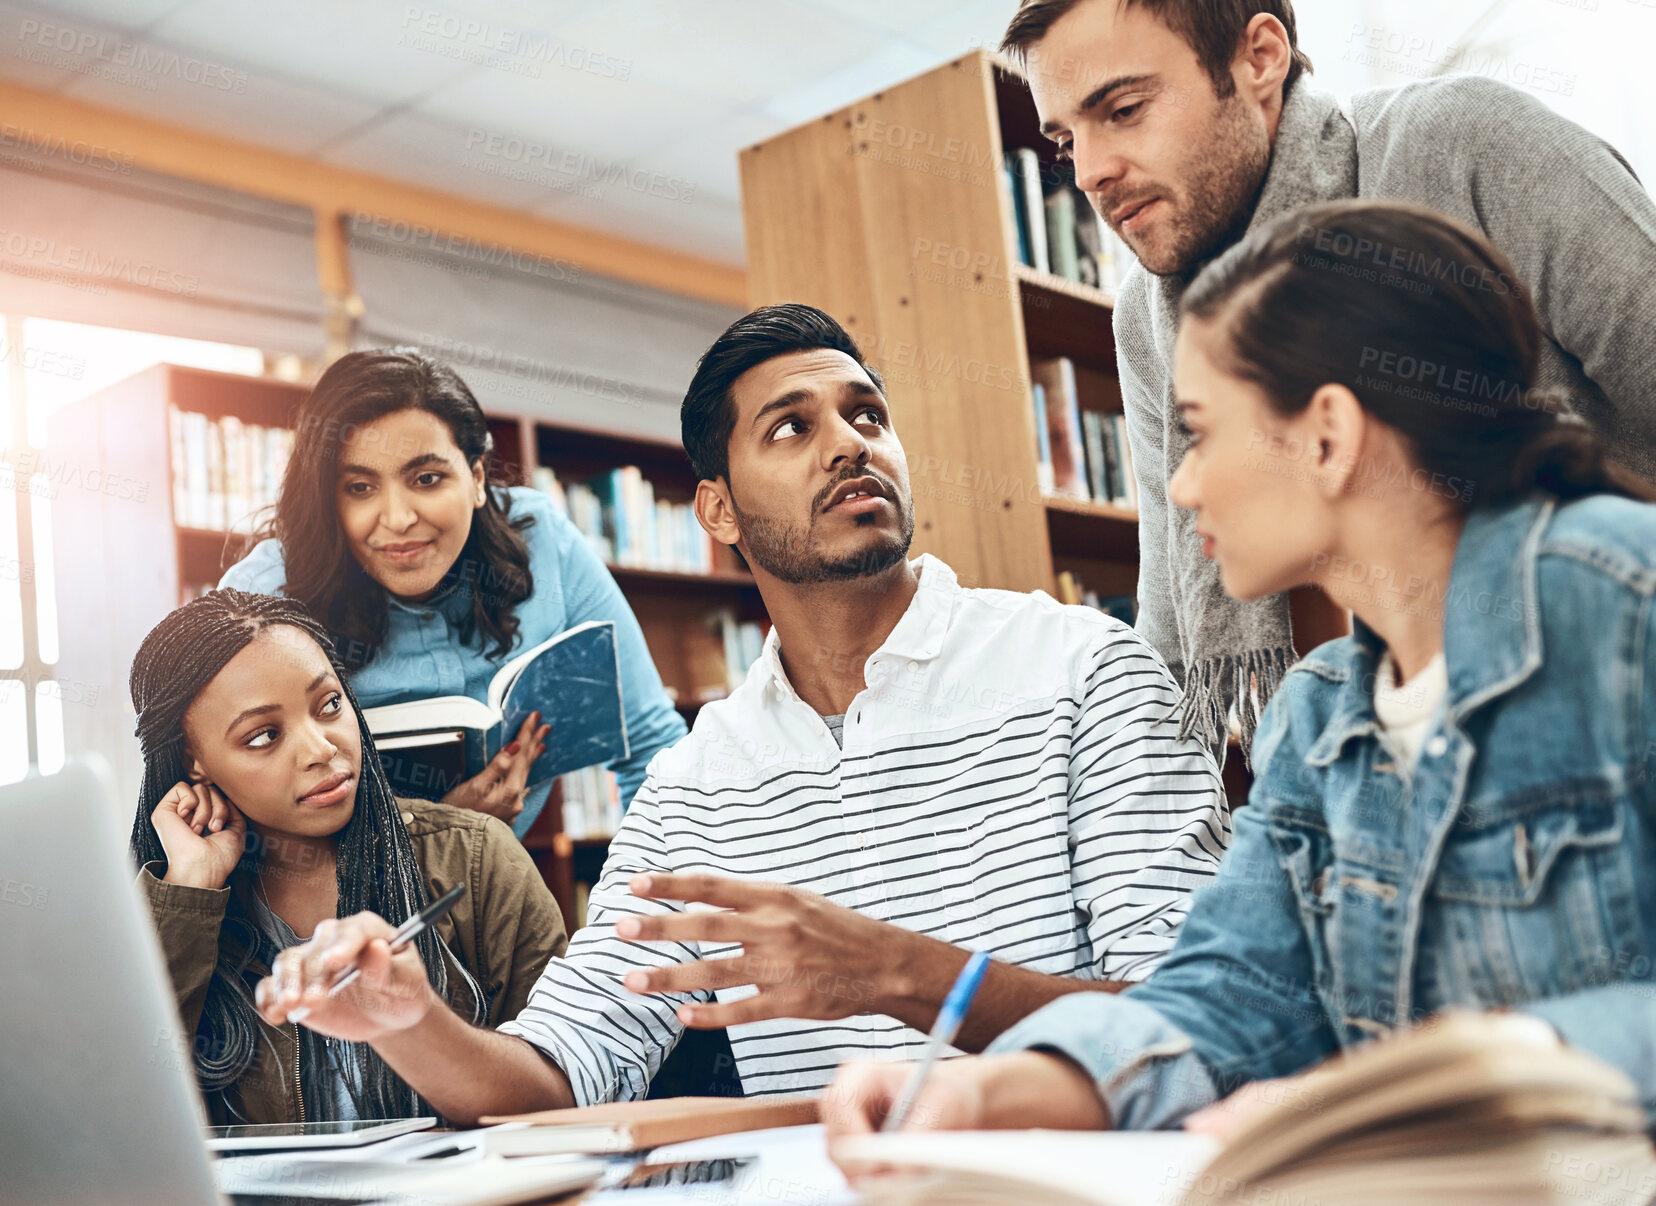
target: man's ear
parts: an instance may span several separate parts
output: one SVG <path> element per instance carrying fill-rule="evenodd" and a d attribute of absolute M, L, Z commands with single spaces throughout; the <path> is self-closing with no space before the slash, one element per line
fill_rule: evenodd
<path fill-rule="evenodd" d="M 1256 13 L 1245 28 L 1232 67 L 1239 88 L 1245 96 L 1265 106 L 1269 112 L 1272 106 L 1281 106 L 1282 86 L 1292 65 L 1293 55 L 1286 29 L 1278 18 L 1264 13 Z"/>
<path fill-rule="evenodd" d="M 716 541 L 733 547 L 739 543 L 741 535 L 736 519 L 727 479 L 722 477 L 715 479 L 701 479 L 697 484 L 693 505 L 698 522 Z"/>

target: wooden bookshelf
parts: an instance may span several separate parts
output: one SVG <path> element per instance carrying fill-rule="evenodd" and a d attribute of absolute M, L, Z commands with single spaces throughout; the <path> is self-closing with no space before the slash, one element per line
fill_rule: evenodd
<path fill-rule="evenodd" d="M 916 547 L 950 562 L 966 585 L 1054 591 L 1058 573 L 1068 570 L 1101 595 L 1137 594 L 1138 514 L 1115 504 L 1044 495 L 1036 488 L 1038 451 L 1030 394 L 1031 362 L 1063 356 L 1111 388 L 1080 403 L 1084 410 L 1121 411 L 1110 293 L 1021 263 L 1012 202 L 1002 183 L 1003 152 L 1028 146 L 1038 153 L 1044 172 L 1055 172 L 1054 147 L 1039 132 L 1039 119 L 1025 83 L 986 51 L 976 51 L 742 151 L 740 158 L 751 306 L 797 299 L 823 307 L 845 325 L 886 378 L 895 426 L 907 452 L 916 508 Z M 1294 599 L 1296 629 L 1305 648 L 1349 628 L 1343 613 L 1311 590 Z M 1231 791 L 1242 790 L 1238 756 L 1226 776 Z"/>
<path fill-rule="evenodd" d="M 113 763 L 124 800 L 137 797 L 142 769 L 127 684 L 132 659 L 143 637 L 193 587 L 214 583 L 248 550 L 245 535 L 190 527 L 174 511 L 168 413 L 171 408 L 268 426 L 291 426 L 307 385 L 159 364 L 65 408 L 53 417 L 49 437 L 52 458 L 120 487 L 106 490 L 63 489 L 53 506 L 61 653 L 56 675 L 96 705 L 64 708 L 66 749 L 100 751 Z M 766 620 L 754 578 L 723 548 L 713 573 L 700 574 L 616 565 L 610 571 L 639 619 L 651 654 L 681 714 L 692 721 L 721 650 L 705 626 L 710 610 L 729 606 L 741 620 Z M 548 424 L 528 414 L 490 411 L 486 418 L 495 443 L 490 473 L 503 484 L 531 485 L 536 467 L 548 464 L 565 482 L 636 464 L 664 499 L 685 503 L 694 491 L 694 475 L 679 443 Z M 567 916 L 573 917 L 579 850 L 601 851 L 608 839 L 569 839 L 562 832 L 562 793 L 556 790 L 525 842 Z"/>

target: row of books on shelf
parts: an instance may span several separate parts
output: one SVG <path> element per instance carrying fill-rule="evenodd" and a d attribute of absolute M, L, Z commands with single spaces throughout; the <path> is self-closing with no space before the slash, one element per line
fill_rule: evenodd
<path fill-rule="evenodd" d="M 636 568 L 689 573 L 711 573 L 716 565 L 716 541 L 697 523 L 692 506 L 656 498 L 653 484 L 634 466 L 622 466 L 585 481 L 561 482 L 551 467 L 536 468 L 532 483 L 546 494 L 582 533 L 598 555 L 607 563 Z"/>
<path fill-rule="evenodd" d="M 1076 573 L 1065 570 L 1057 574 L 1057 597 L 1059 602 L 1071 605 L 1082 605 L 1098 609 L 1130 626 L 1136 622 L 1136 601 L 1133 595 L 1115 595 L 1101 596 L 1096 591 L 1088 589 Z"/>
<path fill-rule="evenodd" d="M 733 691 L 745 678 L 749 670 L 761 657 L 768 627 L 755 622 L 738 620 L 733 610 L 727 607 L 718 609 L 709 615 L 709 621 L 719 637 L 727 670 L 728 689 Z"/>
<path fill-rule="evenodd" d="M 289 428 L 254 425 L 229 414 L 215 419 L 201 412 L 169 409 L 172 485 L 175 522 L 183 526 L 219 531 L 233 529 L 262 508 L 275 504 L 295 435 Z"/>
<path fill-rule="evenodd" d="M 1120 407 L 1119 388 L 1112 376 L 1076 365 L 1067 357 L 1032 361 L 1032 407 L 1036 433 L 1039 482 L 1043 492 L 1137 509 L 1137 485 L 1122 412 L 1118 409 L 1097 409 L 1098 405 Z"/>
<path fill-rule="evenodd" d="M 615 833 L 621 822 L 622 809 L 617 778 L 613 772 L 600 764 L 565 774 L 559 778 L 562 803 L 563 832 L 572 839 L 608 838 Z"/>
<path fill-rule="evenodd" d="M 1034 149 L 1022 148 L 1005 153 L 1003 187 L 1016 227 L 1016 241 L 1021 261 L 1028 266 L 1114 294 L 1135 260 L 1132 251 L 1095 210 L 1084 193 L 1057 173 L 1043 173 L 1040 157 Z"/>

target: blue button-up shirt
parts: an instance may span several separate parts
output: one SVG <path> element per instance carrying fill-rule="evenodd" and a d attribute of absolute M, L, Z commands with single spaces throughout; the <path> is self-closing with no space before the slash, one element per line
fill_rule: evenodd
<path fill-rule="evenodd" d="M 529 549 L 534 594 L 517 606 L 519 628 L 511 651 L 502 659 L 490 655 L 491 644 L 477 633 L 469 644 L 460 640 L 457 627 L 471 606 L 471 593 L 452 587 L 419 604 L 408 604 L 388 595 L 387 637 L 370 662 L 351 677 L 351 686 L 363 708 L 444 695 L 465 695 L 485 701 L 491 678 L 506 660 L 572 626 L 591 620 L 615 621 L 624 708 L 630 756 L 614 764 L 623 803 L 629 802 L 641 783 L 651 756 L 683 737 L 687 727 L 667 697 L 637 621 L 610 574 L 580 533 L 542 492 L 523 486 L 496 491 L 509 505 L 512 518 L 531 514 L 536 522 L 521 533 Z M 224 575 L 219 585 L 260 593 L 281 594 L 287 576 L 280 541 L 264 540 Z M 513 828 L 521 838 L 544 806 L 552 785 L 548 782 L 530 790 Z"/>
<path fill-rule="evenodd" d="M 1080 993 L 1054 1001 L 1002 1036 L 993 1050 L 1040 1048 L 1064 1052 L 1094 1075 L 1119 1127 L 1164 1127 L 1247 1081 L 1293 1074 L 1351 1044 L 1450 1007 L 1512 1007 L 1545 1018 L 1570 1042 L 1624 1069 L 1637 1084 L 1648 1115 L 1656 1119 L 1656 728 L 1656 507 L 1602 495 L 1566 505 L 1534 502 L 1472 512 L 1459 542 L 1446 594 L 1428 582 L 1391 584 L 1398 605 L 1443 601 L 1448 692 L 1412 771 L 1398 765 L 1374 715 L 1373 692 L 1380 642 L 1366 627 L 1317 649 L 1291 671 L 1265 713 L 1254 747 L 1256 781 L 1214 885 L 1199 893 L 1172 952 L 1147 981 L 1118 997 Z"/>

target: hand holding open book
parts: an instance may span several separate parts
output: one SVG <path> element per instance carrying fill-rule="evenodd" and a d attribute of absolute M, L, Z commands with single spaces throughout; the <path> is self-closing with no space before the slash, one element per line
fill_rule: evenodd
<path fill-rule="evenodd" d="M 1230 1110 L 1208 1117 L 1207 1134 L 1020 1131 L 847 1135 L 835 1141 L 834 1157 L 852 1173 L 874 1168 L 900 1171 L 865 1183 L 866 1200 L 875 1206 L 1019 1203 L 1036 1200 L 1061 1206 L 1203 1206 L 1245 1202 L 1316 1202 L 1331 1206 L 1389 1206 L 1393 1203 L 1640 1206 L 1656 1197 L 1656 1161 L 1635 1089 L 1624 1073 L 1559 1042 L 1543 1022 L 1521 1015 L 1457 1013 L 1444 1016 L 1422 1028 L 1355 1049 L 1301 1076 L 1267 1083 Z"/>

